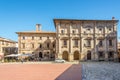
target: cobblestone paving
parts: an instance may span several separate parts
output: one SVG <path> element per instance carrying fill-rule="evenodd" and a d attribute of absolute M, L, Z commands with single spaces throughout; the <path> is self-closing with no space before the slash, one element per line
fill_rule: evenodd
<path fill-rule="evenodd" d="M 84 62 L 86 63 L 82 63 L 82 80 L 120 80 L 120 63 L 106 62 Z"/>

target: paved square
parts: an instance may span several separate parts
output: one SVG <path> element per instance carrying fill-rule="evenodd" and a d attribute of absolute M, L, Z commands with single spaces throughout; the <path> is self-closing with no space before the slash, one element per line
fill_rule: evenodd
<path fill-rule="evenodd" d="M 0 64 L 0 80 L 81 80 L 81 66 L 77 64 Z"/>
<path fill-rule="evenodd" d="M 120 80 L 120 63 L 108 62 L 84 62 L 86 63 L 82 63 L 82 80 Z"/>

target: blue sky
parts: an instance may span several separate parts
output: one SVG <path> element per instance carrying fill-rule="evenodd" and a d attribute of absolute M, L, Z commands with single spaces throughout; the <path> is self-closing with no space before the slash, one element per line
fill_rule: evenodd
<path fill-rule="evenodd" d="M 30 31 L 35 30 L 35 25 L 38 23 L 42 24 L 42 30 L 49 31 L 55 31 L 53 20 L 55 18 L 59 18 L 76 19 L 111 19 L 113 15 L 117 20 L 120 20 L 120 0 L 0 0 L 0 36 L 3 37 L 11 39 L 17 41 L 17 34 L 14 32 L 25 31 Z M 118 29 L 118 36 L 120 36 L 120 24 L 119 22 Z"/>

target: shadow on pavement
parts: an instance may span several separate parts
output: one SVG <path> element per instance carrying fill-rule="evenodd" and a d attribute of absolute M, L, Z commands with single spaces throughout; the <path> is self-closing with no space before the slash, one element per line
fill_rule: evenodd
<path fill-rule="evenodd" d="M 56 80 L 81 80 L 81 65 L 79 64 L 74 64 L 72 65 L 66 70 L 55 79 Z"/>

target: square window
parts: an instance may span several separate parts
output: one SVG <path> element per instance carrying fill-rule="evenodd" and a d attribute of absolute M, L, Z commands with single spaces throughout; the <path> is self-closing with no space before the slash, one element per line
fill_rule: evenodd
<path fill-rule="evenodd" d="M 42 37 L 39 37 L 40 40 L 42 40 Z"/>
<path fill-rule="evenodd" d="M 90 31 L 90 28 L 86 29 L 89 31 Z"/>
<path fill-rule="evenodd" d="M 25 40 L 25 36 L 23 36 L 22 39 Z"/>
<path fill-rule="evenodd" d="M 101 29 L 100 27 L 99 31 L 103 30 Z"/>
<path fill-rule="evenodd" d="M 64 30 L 61 30 L 62 35 L 64 32 Z"/>
<path fill-rule="evenodd" d="M 72 30 L 73 35 L 75 32 L 75 30 Z"/>
<path fill-rule="evenodd" d="M 109 28 L 109 32 L 110 31 L 113 29 Z"/>

